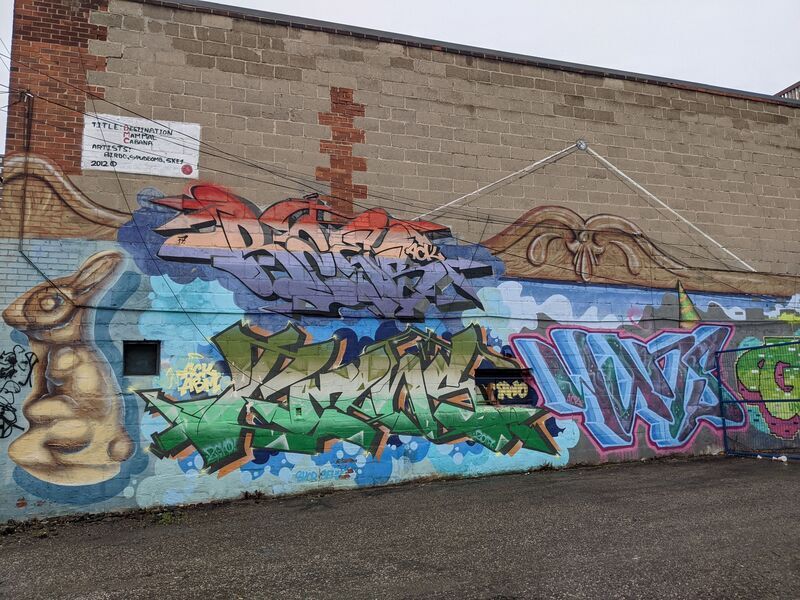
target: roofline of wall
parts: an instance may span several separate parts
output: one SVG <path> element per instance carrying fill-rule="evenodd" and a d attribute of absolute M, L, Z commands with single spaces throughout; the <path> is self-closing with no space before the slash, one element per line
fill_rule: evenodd
<path fill-rule="evenodd" d="M 781 96 L 784 94 L 794 90 L 798 88 L 800 88 L 800 81 L 797 81 L 797 82 L 776 93 L 775 96 Z"/>
<path fill-rule="evenodd" d="M 549 59 L 458 44 L 365 28 L 239 7 L 234 7 L 201 0 L 130 0 L 139 3 L 242 19 L 267 24 L 279 25 L 413 47 L 428 49 L 478 58 L 587 75 L 631 81 L 779 105 L 800 108 L 800 100 L 668 78 Z"/>

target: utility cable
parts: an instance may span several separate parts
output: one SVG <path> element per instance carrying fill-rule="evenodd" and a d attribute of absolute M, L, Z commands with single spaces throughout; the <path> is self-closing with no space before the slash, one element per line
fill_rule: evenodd
<path fill-rule="evenodd" d="M 46 73 L 42 73 L 42 72 L 29 65 L 25 65 L 30 68 L 56 81 L 74 88 L 82 92 L 91 98 L 97 98 L 112 105 L 136 115 L 162 127 L 167 127 L 164 123 L 148 118 L 122 106 L 104 99 L 89 91 L 59 79 Z M 279 173 L 273 170 L 271 170 L 255 162 L 251 161 L 247 161 L 237 156 L 230 153 L 224 152 L 228 156 L 233 157 L 233 162 L 237 162 L 240 164 L 244 164 L 256 168 L 264 170 L 268 172 L 274 176 L 283 178 L 298 184 L 303 185 L 302 182 Z M 100 118 L 96 113 L 93 115 L 81 111 L 56 102 L 53 103 L 73 111 L 80 112 L 85 115 L 94 118 Z M 216 149 L 215 147 L 209 144 L 205 143 L 200 140 L 182 132 L 176 132 L 192 140 L 197 142 L 202 145 L 208 145 L 212 148 Z M 384 196 L 377 195 L 373 193 L 371 196 L 380 198 L 388 200 L 394 200 L 395 196 L 388 198 Z M 498 184 L 502 184 L 500 183 L 504 180 L 508 178 L 503 178 L 503 180 L 489 184 L 489 186 L 484 186 L 484 188 L 493 187 Z M 304 184 L 309 188 L 313 190 L 318 193 L 322 193 L 321 190 L 317 189 L 312 185 Z M 119 123 L 106 118 L 102 118 L 101 119 L 111 123 Z M 717 257 L 710 253 L 710 255 L 713 260 L 720 261 Z M 706 247 L 699 244 L 696 246 L 702 248 L 707 251 Z M 584 144 L 585 146 L 585 142 L 580 141 L 575 145 Z M 469 196 L 481 190 L 475 190 L 477 191 L 467 195 Z M 318 181 L 313 183 L 316 185 L 320 185 Z M 528 173 L 523 173 L 519 176 L 523 176 Z M 698 255 L 694 255 L 699 258 L 703 258 Z M 722 265 L 728 267 L 723 262 Z M 410 199 L 405 200 L 414 202 Z M 217 155 L 216 157 L 224 158 Z M 41 98 L 49 101 L 49 99 Z M 181 147 L 187 148 L 187 146 L 183 146 Z M 556 157 L 555 160 L 559 160 Z M 578 148 L 581 149 L 586 149 L 584 148 Z M 564 151 L 569 150 L 568 148 Z M 649 194 L 646 190 L 644 191 Z M 461 199 L 456 199 L 457 201 Z M 447 204 L 452 204 L 452 202 Z M 548 159 L 544 159 L 545 161 Z"/>
<path fill-rule="evenodd" d="M 234 160 L 238 163 L 243 164 L 257 168 L 262 169 L 276 176 L 282 177 L 294 182 L 300 183 L 296 181 L 298 180 L 290 179 L 283 175 L 267 169 L 260 165 L 247 161 L 242 160 L 241 158 L 236 156 L 229 153 L 224 153 L 230 156 L 234 156 Z M 66 82 L 61 82 L 69 86 L 80 90 L 90 97 L 94 97 L 95 95 L 87 90 L 84 90 Z M 147 119 L 163 127 L 165 125 L 157 121 L 151 119 Z M 71 110 L 75 110 L 77 112 L 82 112 L 75 109 L 71 107 L 67 107 L 66 105 L 61 105 Z M 125 108 L 126 107 L 119 107 L 125 110 L 134 114 L 136 114 L 135 112 Z M 44 74 L 47 76 L 58 81 L 58 79 L 53 77 L 48 74 Z M 270 185 L 278 185 L 271 182 L 265 182 L 261 181 Z M 108 102 L 108 101 L 102 98 L 98 97 L 98 99 Z M 241 175 L 237 174 L 231 174 L 237 176 L 242 177 Z M 196 141 L 200 141 L 195 138 L 191 138 Z M 89 116 L 95 117 L 98 115 L 90 115 Z M 225 172 L 219 170 L 217 172 Z M 740 290 L 737 290 L 743 293 L 745 293 Z M 280 186 L 283 187 L 289 187 L 287 186 Z M 37 70 L 34 67 L 33 70 Z M 109 103 L 113 105 L 115 103 Z M 353 204 L 359 204 L 354 202 Z M 467 243 L 473 243 L 472 241 Z M 699 245 L 698 247 L 704 247 Z M 365 207 L 368 208 L 373 208 L 371 207 Z M 114 106 L 119 106 L 118 104 Z M 87 114 L 86 112 L 82 114 Z M 512 221 L 508 223 L 513 223 Z M 688 267 L 692 269 L 692 267 Z M 186 136 L 191 137 L 192 136 Z"/>
<path fill-rule="evenodd" d="M 222 171 L 217 169 L 218 172 L 226 173 L 235 176 L 237 176 L 243 179 L 248 179 L 262 183 L 291 190 L 292 191 L 296 191 L 295 189 L 288 186 L 286 186 L 265 180 L 246 176 L 242 176 L 238 174 Z M 601 276 L 596 276 L 602 279 L 605 279 L 610 282 L 613 283 L 625 284 L 630 285 L 628 281 L 607 277 Z M 745 294 L 744 291 L 734 287 L 727 283 L 721 282 L 712 276 L 712 280 L 713 279 L 739 293 Z M 571 271 L 571 269 L 550 263 L 545 263 L 553 267 L 567 271 Z M 475 242 L 467 240 L 453 236 L 457 241 L 462 241 L 469 244 L 474 244 Z M 352 201 L 354 205 L 368 209 L 372 207 L 363 205 L 356 201 Z M 521 258 L 525 258 L 520 255 L 515 255 L 507 251 L 506 252 L 510 255 L 517 256 Z M 104 136 L 103 138 L 94 138 L 102 141 L 106 143 Z M 568 230 L 572 230 L 568 227 L 564 226 L 562 229 Z M 131 209 L 130 211 L 130 206 L 128 205 L 129 210 L 129 214 L 133 215 Z M 65 105 L 61 105 L 66 108 L 70 108 Z M 687 267 L 693 270 L 695 268 Z M 660 250 L 662 253 L 664 252 Z M 117 175 L 118 178 L 118 172 Z M 126 201 L 127 204 L 127 198 Z"/>
<path fill-rule="evenodd" d="M 585 150 L 599 162 L 616 175 L 626 183 L 642 193 L 648 198 L 654 201 L 677 217 L 698 233 L 721 249 L 744 266 L 751 272 L 757 271 L 750 265 L 680 214 L 619 169 L 609 161 L 587 146 Z"/>
<path fill-rule="evenodd" d="M 205 169 L 214 171 L 218 173 L 230 175 L 238 178 L 274 186 L 280 188 L 303 193 L 301 188 L 309 189 L 315 192 L 324 194 L 324 192 L 316 188 L 295 179 L 289 179 L 301 187 L 292 187 L 228 171 L 202 163 L 198 163 L 199 166 Z M 86 113 L 72 107 L 49 99 L 37 96 L 38 98 L 50 103 L 75 112 L 92 118 L 96 118 L 96 114 Z M 687 249 L 688 244 L 670 244 L 666 244 L 678 248 L 685 254 L 691 257 L 706 261 L 706 256 L 691 251 Z M 490 215 L 489 220 L 490 223 L 510 226 L 515 225 L 521 225 L 519 219 L 515 220 L 499 219 Z M 215 158 L 219 158 L 247 166 L 253 166 L 248 163 L 226 157 L 221 157 L 205 150 L 205 154 Z M 571 227 L 564 225 L 559 225 L 552 223 L 548 223 L 548 227 L 572 231 Z M 146 151 L 141 149 L 136 150 L 141 153 L 156 156 L 161 156 L 159 153 Z M 648 240 L 648 242 L 658 249 L 663 254 L 669 257 L 669 254 L 660 249 L 655 242 Z M 596 233 L 604 231 L 599 229 L 585 228 L 581 228 L 585 231 Z M 87 139 L 91 139 L 105 142 L 105 138 L 99 138 L 89 135 Z M 122 124 L 107 118 L 101 119 L 112 124 Z M 448 210 L 458 219 L 455 207 Z M 467 219 L 472 218 L 472 213 L 464 214 L 463 218 Z M 696 246 L 705 250 L 708 252 L 704 245 L 697 244 Z M 339 199 L 336 195 L 326 194 L 332 198 Z M 716 256 L 710 255 L 716 261 L 720 260 Z M 425 203 L 417 203 L 427 207 L 429 205 Z M 266 169 L 262 169 L 273 174 L 275 173 Z M 687 265 L 683 265 L 690 269 L 694 268 Z M 63 128 L 59 128 L 65 131 L 72 131 Z M 720 261 L 722 265 L 726 267 L 728 266 Z M 58 128 L 58 126 L 48 125 L 52 127 Z M 354 206 L 359 204 L 353 201 Z M 373 193 L 370 197 L 376 197 Z M 188 146 L 181 146 L 187 149 Z M 373 207 L 365 206 L 368 209 Z M 160 124 L 164 127 L 167 125 Z M 131 147 L 122 145 L 129 148 Z"/>
<path fill-rule="evenodd" d="M 502 178 L 480 188 L 474 191 L 461 196 L 427 212 L 421 214 L 413 220 L 419 220 L 427 216 L 438 212 L 443 209 L 456 204 L 471 197 L 476 197 L 488 193 L 501 185 L 515 181 L 532 173 L 540 168 L 557 161 L 564 157 L 569 155 L 579 149 L 578 142 L 531 164 Z"/>
<path fill-rule="evenodd" d="M 158 121 L 140 114 L 128 108 L 105 99 L 90 91 L 60 79 L 37 69 L 31 65 L 17 59 L 13 59 L 25 66 L 53 80 L 82 92 L 89 98 L 95 98 L 160 126 L 165 127 L 164 123 Z M 243 159 L 231 153 L 221 150 L 210 144 L 183 132 L 176 132 L 181 135 L 198 143 L 209 147 L 228 156 L 233 157 L 233 161 L 243 164 L 268 172 L 274 176 L 279 177 L 298 184 L 303 185 L 301 181 L 267 168 L 256 162 Z M 318 181 L 313 184 L 305 184 L 311 189 L 318 193 L 323 193 L 322 191 L 314 187 L 314 185 L 320 185 Z M 383 196 L 377 195 L 373 192 L 370 196 L 393 201 L 396 195 L 390 198 Z M 720 260 L 711 253 L 712 260 Z M 95 115 L 88 115 L 94 118 L 99 118 L 95 112 Z M 703 245 L 697 246 L 707 250 Z M 728 267 L 723 262 L 722 265 Z M 501 182 L 494 182 L 496 184 Z M 8 58 L 11 58 L 9 54 Z"/>

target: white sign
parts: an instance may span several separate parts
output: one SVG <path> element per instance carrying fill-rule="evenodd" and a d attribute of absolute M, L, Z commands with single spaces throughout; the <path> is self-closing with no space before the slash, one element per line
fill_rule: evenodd
<path fill-rule="evenodd" d="M 193 123 L 169 122 L 155 122 L 150 120 L 103 114 L 85 117 L 82 154 L 82 169 L 87 170 L 113 171 L 179 178 L 198 178 L 200 125 Z"/>

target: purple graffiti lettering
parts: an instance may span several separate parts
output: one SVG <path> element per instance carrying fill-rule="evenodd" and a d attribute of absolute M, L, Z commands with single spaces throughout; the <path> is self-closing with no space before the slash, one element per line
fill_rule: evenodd
<path fill-rule="evenodd" d="M 157 253 L 159 258 L 170 261 L 205 263 L 238 279 L 256 296 L 269 302 L 267 310 L 336 316 L 342 309 L 365 310 L 377 316 L 410 319 L 423 319 L 431 306 L 443 311 L 458 311 L 482 306 L 471 280 L 493 275 L 495 269 L 489 263 L 463 257 L 458 246 L 445 246 L 455 254 L 447 257 L 436 241 L 452 238 L 448 228 L 427 221 L 404 221 L 392 218 L 382 209 L 371 209 L 353 217 L 338 213 L 316 200 L 287 199 L 262 212 L 253 204 L 216 186 L 199 185 L 192 187 L 187 195 L 154 200 L 153 204 L 178 211 L 178 215 L 153 231 L 165 237 Z"/>
<path fill-rule="evenodd" d="M 589 331 L 578 328 L 556 327 L 549 330 L 547 338 L 527 334 L 512 336 L 512 343 L 517 353 L 531 370 L 547 407 L 563 415 L 582 415 L 584 428 L 601 449 L 629 447 L 635 444 L 636 424 L 640 419 L 647 427 L 648 441 L 656 448 L 676 448 L 688 444 L 704 423 L 713 428 L 722 427 L 714 368 L 714 352 L 723 349 L 731 333 L 730 327 L 703 324 L 692 331 L 664 331 L 645 341 L 618 331 Z M 744 423 L 745 415 L 738 406 L 732 404 L 725 425 L 736 426 Z M 728 389 L 721 387 L 726 400 L 732 398 Z"/>

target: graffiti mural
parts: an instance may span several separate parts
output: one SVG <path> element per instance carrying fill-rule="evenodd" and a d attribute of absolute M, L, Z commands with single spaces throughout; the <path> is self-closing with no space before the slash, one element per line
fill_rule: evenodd
<path fill-rule="evenodd" d="M 54 161 L 44 156 L 33 154 L 26 155 L 16 154 L 5 158 L 3 166 L 4 198 L 3 217 L 0 221 L 0 237 L 13 238 L 19 235 L 21 229 L 26 237 L 47 238 L 81 238 L 95 240 L 104 239 L 111 240 L 116 239 L 119 228 L 131 218 L 129 213 L 108 208 L 93 201 L 76 186 Z M 24 192 L 24 206 L 16 205 L 14 199 L 23 197 Z M 59 227 L 52 227 L 55 222 Z"/>
<path fill-rule="evenodd" d="M 275 312 L 337 316 L 345 309 L 365 309 L 375 316 L 420 320 L 432 306 L 446 313 L 480 306 L 472 280 L 493 275 L 493 266 L 474 258 L 453 242 L 448 228 L 431 222 L 394 220 L 384 209 L 370 209 L 352 218 L 338 213 L 316 199 L 290 199 L 279 202 L 262 211 L 249 201 L 216 186 L 198 185 L 190 188 L 186 195 L 154 199 L 151 204 L 177 211 L 178 215 L 154 230 L 165 238 L 156 254 L 163 260 L 207 264 L 234 277 L 259 298 L 270 303 L 263 308 Z"/>
<path fill-rule="evenodd" d="M 64 485 L 85 485 L 105 481 L 118 473 L 122 462 L 132 454 L 133 444 L 122 423 L 122 396 L 111 368 L 92 341 L 92 305 L 118 279 L 123 267 L 123 255 L 109 250 L 92 256 L 72 275 L 39 284 L 18 298 L 1 314 L 6 323 L 27 336 L 32 352 L 37 358 L 31 378 L 32 388 L 22 407 L 22 411 L 29 424 L 29 428 L 9 445 L 8 455 L 16 464 L 39 480 Z"/>
<path fill-rule="evenodd" d="M 767 347 L 755 348 L 740 355 L 736 362 L 736 373 L 738 384 L 738 390 L 743 400 L 758 401 L 756 406 L 768 427 L 770 433 L 782 439 L 791 440 L 795 438 L 800 430 L 800 359 L 797 355 L 800 350 L 800 343 L 797 338 L 787 337 L 766 337 L 763 342 Z M 762 402 L 760 401 L 781 400 L 786 402 Z"/>
<path fill-rule="evenodd" d="M 379 458 L 390 435 L 418 435 L 438 444 L 471 440 L 497 453 L 512 455 L 523 448 L 555 455 L 559 450 L 544 422 L 551 417 L 549 411 L 529 405 L 506 407 L 488 401 L 475 383 L 475 370 L 482 364 L 498 367 L 520 368 L 514 359 L 502 357 L 486 346 L 485 333 L 476 325 L 457 332 L 448 340 L 412 327 L 395 336 L 369 345 L 353 360 L 343 361 L 347 341 L 335 338 L 313 344 L 305 331 L 292 325 L 270 336 L 239 322 L 212 338 L 231 370 L 231 384 L 220 394 L 179 401 L 158 390 L 138 391 L 152 413 L 162 415 L 171 425 L 153 436 L 152 452 L 158 456 L 177 456 L 191 446 L 201 454 L 207 470 L 225 472 L 251 458 L 254 447 L 311 454 L 322 452 L 334 441 L 343 440 L 361 447 Z M 518 381 L 514 395 L 527 395 L 527 384 Z"/>
<path fill-rule="evenodd" d="M 0 438 L 8 438 L 14 430 L 24 430 L 17 423 L 17 414 L 15 404 L 16 397 L 24 388 L 30 384 L 32 369 L 38 359 L 33 352 L 27 351 L 19 345 L 15 345 L 12 350 L 0 352 Z"/>
<path fill-rule="evenodd" d="M 717 428 L 722 426 L 714 370 L 715 352 L 723 349 L 731 334 L 731 327 L 703 325 L 691 331 L 664 331 L 645 341 L 618 331 L 593 331 L 576 328 L 553 327 L 548 331 L 548 338 L 522 335 L 513 337 L 513 344 L 522 359 L 531 369 L 548 408 L 562 415 L 582 415 L 584 427 L 599 447 L 605 450 L 634 445 L 636 423 L 640 420 L 647 425 L 649 442 L 659 449 L 681 447 L 688 443 L 704 422 Z M 729 426 L 742 425 L 745 415 L 739 410 L 729 416 Z"/>
<path fill-rule="evenodd" d="M 30 282 L 4 297 L 0 373 L 0 471 L 8 493 L 0 496 L 0 518 L 24 518 L 72 512 L 169 505 L 235 497 L 243 493 L 288 494 L 320 488 L 372 486 L 424 477 L 468 476 L 680 453 L 719 452 L 724 428 L 776 442 L 800 437 L 799 362 L 796 355 L 800 305 L 796 277 L 694 268 L 656 245 L 633 223 L 616 214 L 580 215 L 563 206 L 536 206 L 481 243 L 462 243 L 452 213 L 440 222 L 397 219 L 383 208 L 358 208 L 369 195 L 354 173 L 366 171 L 368 162 L 354 153 L 365 138 L 358 119 L 366 110 L 350 89 L 331 90 L 331 109 L 318 117 L 332 131 L 319 147 L 329 164 L 315 170 L 316 180 L 331 186 L 330 194 L 287 199 L 271 188 L 241 195 L 213 183 L 183 187 L 179 182 L 142 180 L 133 214 L 106 207 L 86 195 L 46 157 L 9 157 L 3 227 L 25 243 L 9 247 L 9 273 L 32 273 Z M 133 376 L 124 367 L 125 340 L 159 342 L 158 372 Z M 715 354 L 728 349 L 737 378 L 718 387 Z M 781 351 L 752 347 L 764 343 L 790 342 Z"/>

